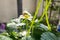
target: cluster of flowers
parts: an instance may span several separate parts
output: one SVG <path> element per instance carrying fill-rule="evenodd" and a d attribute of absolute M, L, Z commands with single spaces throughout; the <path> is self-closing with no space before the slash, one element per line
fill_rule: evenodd
<path fill-rule="evenodd" d="M 7 27 L 15 28 L 16 30 L 14 31 L 16 31 L 18 27 L 23 26 L 27 25 L 26 24 L 23 20 L 22 22 L 22 19 L 27 20 L 30 22 L 32 21 L 33 17 L 29 12 L 25 11 L 21 14 L 23 15 L 21 15 L 17 18 L 10 21 L 12 22 L 8 23 L 7 22 Z M 19 33 L 23 36 L 25 36 L 27 32 L 27 31 L 26 32 L 25 30 Z M 38 19 L 36 19 L 35 22 L 38 22 Z"/>
<path fill-rule="evenodd" d="M 29 39 L 28 40 L 31 38 L 31 35 L 28 36 L 28 37 L 25 36 L 27 35 L 28 31 L 29 31 L 30 34 L 32 34 L 32 31 L 29 31 L 30 28 L 31 27 L 31 24 L 33 20 L 33 16 L 29 12 L 26 11 L 23 12 L 22 15 L 20 15 L 19 17 L 11 20 L 9 23 L 7 23 L 6 32 L 5 33 L 8 37 L 14 36 L 12 37 L 12 39 L 16 39 L 16 40 L 21 38 L 23 40 L 24 39 L 24 40 L 29 37 Z M 48 35 L 49 34 L 50 35 L 50 33 L 48 29 L 48 26 L 47 26 L 41 23 L 40 24 L 38 18 L 34 20 L 34 24 L 33 24 L 33 27 L 37 28 L 34 30 L 39 33 L 39 31 L 38 30 L 41 30 L 41 32 L 40 33 L 43 33 L 43 35 L 41 35 L 43 39 L 44 38 L 44 36 L 46 34 Z M 57 30 L 60 31 L 60 25 L 59 24 Z M 3 27 L 2 29 L 5 29 L 5 25 L 3 24 L 4 26 L 2 26 Z M 3 37 L 2 35 L 0 35 L 3 39 L 5 36 Z M 44 33 L 42 31 L 47 32 L 47 33 Z M 47 34 L 47 33 L 49 33 Z M 13 37 L 15 37 L 13 38 Z M 3 33 L 2 33 L 3 34 Z M 37 35 L 37 34 L 36 34 Z M 48 37 L 48 36 L 47 36 Z M 31 40 L 32 40 L 32 39 Z"/>
<path fill-rule="evenodd" d="M 26 19 L 30 21 L 32 21 L 33 17 L 29 12 L 25 11 L 24 11 L 22 15 L 19 15 L 21 16 L 15 19 L 11 20 L 11 23 L 8 23 L 7 26 L 11 25 L 22 26 L 26 24 L 24 23 L 23 22 L 22 24 L 21 19 Z M 38 22 L 38 19 L 36 19 L 35 22 Z"/>

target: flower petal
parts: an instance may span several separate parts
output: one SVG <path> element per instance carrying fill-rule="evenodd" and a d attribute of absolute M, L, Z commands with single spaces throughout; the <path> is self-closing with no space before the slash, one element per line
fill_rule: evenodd
<path fill-rule="evenodd" d="M 22 26 L 26 24 L 24 23 L 18 23 L 20 24 L 16 24 L 16 26 Z"/>

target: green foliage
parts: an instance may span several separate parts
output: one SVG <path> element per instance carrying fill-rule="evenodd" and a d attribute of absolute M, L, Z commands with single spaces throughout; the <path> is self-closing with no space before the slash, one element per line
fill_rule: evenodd
<path fill-rule="evenodd" d="M 48 0 L 45 1 L 49 3 L 47 4 L 46 5 L 46 6 L 44 10 L 43 14 L 39 19 L 39 21 L 37 17 L 36 19 L 36 15 L 38 14 L 38 9 L 39 11 L 40 4 L 42 0 L 39 0 L 38 7 L 37 5 L 36 11 L 34 17 L 28 12 L 26 11 L 22 13 L 24 14 L 20 15 L 20 17 L 12 20 L 10 21 L 12 22 L 8 23 L 7 22 L 6 33 L 2 33 L 0 36 L 0 40 L 56 40 L 60 40 L 59 37 L 60 39 L 60 36 L 57 36 L 58 31 L 57 33 L 55 33 L 56 29 L 54 32 L 53 28 L 54 29 L 53 27 L 55 26 L 52 26 L 52 30 L 50 26 L 51 26 L 49 23 L 47 11 L 51 3 L 51 0 L 50 1 Z M 45 20 L 45 16 L 46 18 L 46 23 Z M 9 35 L 6 34 L 7 32 L 8 34 Z M 53 8 L 53 7 L 52 6 L 52 8 Z M 41 19 L 40 20 L 40 18 L 41 18 Z M 42 20 L 42 18 L 43 18 L 43 19 Z M 28 35 L 27 36 L 27 34 L 28 34 Z M 58 33 L 58 35 L 59 35 L 59 34 Z"/>
<path fill-rule="evenodd" d="M 20 40 L 33 40 L 35 39 L 30 36 L 26 36 L 28 37 L 22 37 L 22 39 Z"/>
<path fill-rule="evenodd" d="M 57 40 L 57 39 L 56 35 L 50 32 L 44 32 L 41 36 L 41 40 Z"/>
<path fill-rule="evenodd" d="M 6 36 L 2 35 L 0 35 L 0 40 L 12 40 L 12 39 Z"/>

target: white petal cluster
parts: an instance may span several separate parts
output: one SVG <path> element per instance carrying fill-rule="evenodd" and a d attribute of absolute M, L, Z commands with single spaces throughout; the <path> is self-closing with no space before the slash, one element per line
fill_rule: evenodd
<path fill-rule="evenodd" d="M 19 35 L 24 36 L 26 36 L 27 32 L 28 31 L 22 31 L 24 32 L 20 32 Z"/>
<path fill-rule="evenodd" d="M 16 24 L 13 22 L 12 23 L 8 23 L 7 26 L 8 27 L 13 28 L 17 28 Z"/>
<path fill-rule="evenodd" d="M 20 24 L 16 24 L 16 26 L 22 26 L 26 24 L 24 23 L 18 23 Z"/>
<path fill-rule="evenodd" d="M 20 23 L 20 22 L 19 18 L 17 18 L 10 21 L 13 22 Z"/>
<path fill-rule="evenodd" d="M 12 18 L 11 23 L 7 23 L 7 27 L 17 28 L 19 26 L 23 26 L 27 24 L 22 22 L 21 23 L 21 19 L 26 19 L 30 21 L 31 21 L 33 17 L 29 12 L 25 11 L 21 14 L 23 15 L 19 15 L 21 16 L 15 19 L 13 19 Z"/>
<path fill-rule="evenodd" d="M 19 19 L 23 18 L 21 19 L 27 19 L 31 21 L 33 17 L 29 12 L 25 11 L 24 11 L 22 15 L 20 15 Z"/>

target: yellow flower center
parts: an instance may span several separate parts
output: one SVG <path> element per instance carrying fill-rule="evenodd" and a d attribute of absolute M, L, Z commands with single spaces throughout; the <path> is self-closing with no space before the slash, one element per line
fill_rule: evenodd
<path fill-rule="evenodd" d="M 26 13 L 23 14 L 23 15 L 26 19 L 30 17 L 31 16 Z"/>

